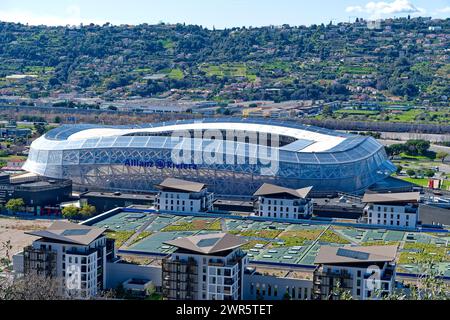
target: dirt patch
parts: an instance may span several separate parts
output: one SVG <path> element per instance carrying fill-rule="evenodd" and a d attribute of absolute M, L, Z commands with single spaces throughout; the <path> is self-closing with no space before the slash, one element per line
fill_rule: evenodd
<path fill-rule="evenodd" d="M 49 220 L 24 220 L 0 217 L 0 258 L 4 258 L 6 254 L 3 244 L 7 242 L 7 241 L 11 241 L 12 248 L 11 253 L 15 254 L 21 251 L 25 247 L 31 244 L 33 240 L 37 240 L 37 237 L 26 235 L 25 232 L 28 231 L 42 230 L 47 228 L 51 225 L 53 221 Z"/>

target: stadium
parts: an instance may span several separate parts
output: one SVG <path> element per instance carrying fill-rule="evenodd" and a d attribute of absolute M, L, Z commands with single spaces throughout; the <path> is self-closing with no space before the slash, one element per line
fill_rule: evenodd
<path fill-rule="evenodd" d="M 351 135 L 321 128 L 285 121 L 215 118 L 217 119 L 187 120 L 135 126 L 65 125 L 51 131 L 33 142 L 24 169 L 29 172 L 55 179 L 71 179 L 75 185 L 92 190 L 108 190 L 146 192 L 155 190 L 154 186 L 166 178 L 171 177 L 206 183 L 211 191 L 223 195 L 251 195 L 265 182 L 291 188 L 312 186 L 315 193 L 339 192 L 358 193 L 391 175 L 397 168 L 389 161 L 382 145 L 371 137 Z M 214 161 L 200 157 L 200 162 L 198 154 L 206 151 Z M 174 160 L 177 153 L 181 156 Z"/>

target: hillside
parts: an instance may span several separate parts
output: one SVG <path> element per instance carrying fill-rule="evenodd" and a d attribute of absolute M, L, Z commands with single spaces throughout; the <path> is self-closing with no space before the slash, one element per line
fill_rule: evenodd
<path fill-rule="evenodd" d="M 446 101 L 450 94 L 450 65 L 449 60 L 450 20 L 410 19 L 384 20 L 375 30 L 364 21 L 306 27 L 290 27 L 236 28 L 224 30 L 209 30 L 198 26 L 176 25 L 103 26 L 61 27 L 31 26 L 9 23 L 0 23 L 0 95 L 15 95 L 37 98 L 63 93 L 79 93 L 89 97 L 99 96 L 106 99 L 128 98 L 133 96 L 208 99 L 219 101 L 240 100 L 270 100 L 281 101 L 299 99 L 385 101 L 428 100 L 435 103 Z"/>

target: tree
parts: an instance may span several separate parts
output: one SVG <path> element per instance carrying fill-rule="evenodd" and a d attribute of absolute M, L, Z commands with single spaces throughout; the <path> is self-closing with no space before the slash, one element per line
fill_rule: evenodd
<path fill-rule="evenodd" d="M 16 199 L 11 199 L 6 203 L 5 208 L 9 211 L 13 213 L 16 213 L 20 211 L 25 205 L 24 200 L 20 198 Z"/>
<path fill-rule="evenodd" d="M 429 141 L 423 140 L 410 140 L 405 143 L 405 152 L 409 155 L 414 155 L 412 156 L 419 155 L 426 155 L 426 154 L 429 149 L 431 145 Z"/>
<path fill-rule="evenodd" d="M 393 156 L 398 155 L 405 151 L 405 145 L 403 144 L 394 144 L 390 146 L 388 146 L 385 148 L 386 152 L 389 156 Z"/>
<path fill-rule="evenodd" d="M 437 151 L 436 158 L 437 159 L 438 159 L 442 161 L 442 164 L 449 155 L 449 153 L 443 151 L 439 151 L 438 153 Z"/>
<path fill-rule="evenodd" d="M 323 107 L 322 114 L 326 116 L 331 116 L 333 112 L 332 113 L 332 109 L 331 106 L 327 105 Z"/>
<path fill-rule="evenodd" d="M 79 208 L 76 207 L 72 205 L 70 206 L 64 207 L 62 210 L 62 214 L 63 218 L 71 220 L 73 219 L 77 219 L 79 215 Z"/>
<path fill-rule="evenodd" d="M 421 272 L 416 282 L 407 288 L 409 290 L 399 289 L 384 297 L 384 300 L 450 300 L 449 285 L 443 280 L 443 274 L 439 272 L 435 262 L 431 259 L 424 261 L 417 261 L 415 258 L 412 263 L 421 265 Z"/>
<path fill-rule="evenodd" d="M 81 209 L 78 211 L 79 215 L 81 215 L 82 218 L 87 218 L 92 217 L 96 212 L 96 208 L 93 206 L 88 204 L 84 204 Z"/>
<path fill-rule="evenodd" d="M 34 126 L 34 128 L 40 137 L 42 135 L 47 131 L 45 125 L 40 123 L 36 123 Z"/>
<path fill-rule="evenodd" d="M 0 301 L 5 300 L 59 300 L 68 299 L 63 294 L 60 286 L 62 279 L 46 277 L 34 274 L 27 274 L 23 277 L 15 277 L 12 271 L 12 263 L 11 254 L 12 246 L 10 241 L 6 242 L 1 244 L 0 251 L 6 252 L 5 253 L 4 257 L 0 259 Z"/>
<path fill-rule="evenodd" d="M 407 168 L 406 173 L 409 177 L 413 177 L 417 174 L 416 173 L 413 169 L 408 169 Z"/>
<path fill-rule="evenodd" d="M 403 168 L 401 165 L 397 165 L 396 167 L 397 167 L 396 173 L 399 174 L 402 172 Z"/>
<path fill-rule="evenodd" d="M 435 176 L 435 171 L 431 169 L 426 169 L 426 171 L 425 169 L 423 173 L 424 175 L 425 176 L 431 178 Z"/>

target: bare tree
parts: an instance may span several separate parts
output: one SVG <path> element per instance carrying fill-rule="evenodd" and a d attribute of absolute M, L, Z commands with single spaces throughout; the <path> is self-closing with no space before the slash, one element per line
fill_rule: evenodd
<path fill-rule="evenodd" d="M 32 274 L 28 274 L 24 276 L 15 275 L 12 269 L 11 250 L 12 248 L 10 240 L 2 244 L 2 247 L 5 252 L 5 257 L 0 259 L 0 300 L 59 300 L 66 299 L 66 297 L 61 289 L 61 283 L 62 279 L 45 277 L 40 275 Z"/>

